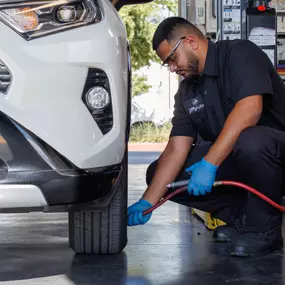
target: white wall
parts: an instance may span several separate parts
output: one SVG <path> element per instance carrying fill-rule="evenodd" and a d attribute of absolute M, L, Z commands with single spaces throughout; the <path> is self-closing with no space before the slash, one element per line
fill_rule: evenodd
<path fill-rule="evenodd" d="M 155 101 L 159 101 L 159 108 L 169 111 L 173 112 L 174 99 L 174 95 L 176 94 L 178 87 L 178 77 L 176 74 L 170 73 L 166 67 L 162 67 L 159 63 L 152 63 L 150 67 L 145 67 L 141 69 L 138 73 L 142 75 L 146 75 L 148 79 L 147 83 L 153 87 L 149 91 L 151 97 L 150 104 Z"/>

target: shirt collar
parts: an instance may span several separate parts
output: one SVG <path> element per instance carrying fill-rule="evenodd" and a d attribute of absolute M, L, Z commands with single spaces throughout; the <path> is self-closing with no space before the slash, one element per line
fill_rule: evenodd
<path fill-rule="evenodd" d="M 213 41 L 208 40 L 208 49 L 205 63 L 204 70 L 202 74 L 209 76 L 218 76 L 218 52 L 216 43 L 212 42 Z"/>

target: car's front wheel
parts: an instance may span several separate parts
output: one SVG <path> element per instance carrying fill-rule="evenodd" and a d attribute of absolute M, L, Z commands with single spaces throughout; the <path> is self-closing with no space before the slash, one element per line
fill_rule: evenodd
<path fill-rule="evenodd" d="M 76 253 L 95 254 L 114 254 L 119 253 L 123 250 L 127 243 L 127 200 L 128 178 L 128 169 L 127 154 L 122 165 L 122 171 L 117 186 L 116 192 L 112 199 L 112 200 L 108 207 L 101 212 L 95 211 L 91 211 L 69 212 L 69 243 L 71 247 Z"/>

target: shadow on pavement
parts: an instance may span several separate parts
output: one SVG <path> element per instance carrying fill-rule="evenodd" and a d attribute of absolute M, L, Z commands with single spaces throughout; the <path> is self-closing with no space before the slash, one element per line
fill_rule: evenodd
<path fill-rule="evenodd" d="M 87 284 L 116 284 L 121 285 L 126 284 L 128 270 L 127 269 L 127 257 L 124 252 L 118 255 L 102 256 L 88 256 L 77 254 L 74 255 L 71 266 L 66 275 L 73 283 L 72 284 L 80 285 Z"/>
<path fill-rule="evenodd" d="M 129 272 L 128 269 L 127 255 L 123 251 L 120 255 L 98 256 L 86 256 L 78 254 L 74 255 L 73 261 L 69 271 L 67 272 L 66 276 L 76 285 L 102 284 L 111 285 L 151 285 L 153 284 L 143 276 L 139 276 L 134 272 Z"/>
<path fill-rule="evenodd" d="M 74 254 L 71 250 L 67 250 L 66 243 L 48 244 L 4 244 L 0 245 L 0 254 L 1 258 L 0 263 L 0 282 L 7 281 L 23 280 L 28 279 L 46 277 L 64 274 L 69 270 L 72 260 Z"/>
<path fill-rule="evenodd" d="M 58 280 L 56 284 L 73 284 L 77 285 L 100 284 L 112 285 L 110 284 L 122 285 L 126 284 L 130 285 L 134 284 L 139 285 L 150 285 L 152 284 L 143 277 L 137 276 L 128 276 L 128 271 L 127 256 L 125 252 L 117 255 L 102 256 L 98 256 L 75 254 L 67 245 L 65 241 L 61 243 L 51 244 L 4 244 L 0 245 L 0 254 L 1 258 L 0 265 L 0 282 L 17 281 L 21 284 L 21 281 L 38 278 L 38 284 L 42 284 L 40 278 L 44 278 L 58 276 Z"/>

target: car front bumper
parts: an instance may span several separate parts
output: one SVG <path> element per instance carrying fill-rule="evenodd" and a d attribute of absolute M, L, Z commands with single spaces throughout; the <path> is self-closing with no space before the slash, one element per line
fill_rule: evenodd
<path fill-rule="evenodd" d="M 122 171 L 122 162 L 114 165 L 86 170 L 79 169 L 59 153 L 44 142 L 39 139 L 33 134 L 5 115 L 0 113 L 0 212 L 26 212 L 39 210 L 40 211 L 67 211 L 73 208 L 79 208 L 87 203 L 94 209 L 102 209 L 108 205 L 113 195 Z"/>

